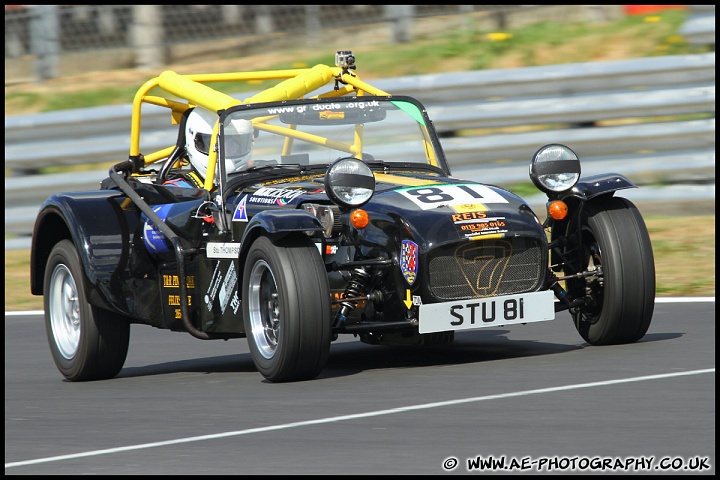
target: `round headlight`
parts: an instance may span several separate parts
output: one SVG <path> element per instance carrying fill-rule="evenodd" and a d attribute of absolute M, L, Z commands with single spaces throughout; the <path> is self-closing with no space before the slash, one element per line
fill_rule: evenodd
<path fill-rule="evenodd" d="M 331 200 L 344 209 L 356 208 L 363 205 L 371 198 L 374 193 L 375 187 L 375 178 L 372 171 L 369 166 L 362 161 L 353 157 L 345 157 L 337 160 L 330 166 L 326 173 L 324 181 L 326 192 Z"/>
<path fill-rule="evenodd" d="M 546 193 L 558 193 L 566 191 L 572 188 L 576 184 L 580 177 L 581 172 L 579 159 L 575 152 L 565 145 L 557 144 L 552 144 L 541 147 L 534 155 L 530 167 L 530 177 L 534 184 L 541 190 Z"/>
<path fill-rule="evenodd" d="M 317 205 L 311 203 L 301 204 L 301 208 L 307 211 L 312 214 L 312 215 L 317 217 L 317 213 L 318 213 L 317 209 Z"/>
<path fill-rule="evenodd" d="M 332 236 L 333 231 L 336 226 L 335 215 L 331 207 L 326 205 L 318 206 L 317 217 L 321 224 L 323 225 L 325 238 L 328 238 Z"/>

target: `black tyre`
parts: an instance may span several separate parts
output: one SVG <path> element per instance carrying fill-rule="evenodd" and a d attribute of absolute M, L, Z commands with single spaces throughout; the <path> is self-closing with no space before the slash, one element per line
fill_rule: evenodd
<path fill-rule="evenodd" d="M 242 290 L 244 324 L 252 357 L 257 370 L 268 380 L 274 382 L 286 382 L 312 379 L 319 374 L 327 362 L 331 340 L 331 314 L 329 285 L 326 271 L 320 255 L 314 243 L 307 237 L 297 237 L 272 242 L 268 237 L 259 237 L 249 249 L 244 269 Z"/>
<path fill-rule="evenodd" d="M 46 267 L 44 281 L 44 304 L 46 332 L 52 356 L 57 367 L 64 377 L 71 381 L 85 381 L 107 379 L 116 376 L 122 368 L 128 351 L 130 331 L 130 324 L 125 317 L 98 308 L 89 304 L 86 297 L 86 278 L 77 252 L 73 243 L 67 239 L 57 243 L 51 252 Z"/>
<path fill-rule="evenodd" d="M 595 271 L 599 274 L 567 281 L 568 292 L 575 298 L 584 297 L 588 305 L 571 311 L 576 328 L 584 340 L 593 345 L 625 344 L 638 341 L 648 330 L 654 310 L 656 280 L 653 252 L 648 232 L 640 213 L 631 201 L 618 197 L 603 197 L 590 202 L 585 206 L 581 221 L 580 252 L 580 269 L 586 272 Z"/>

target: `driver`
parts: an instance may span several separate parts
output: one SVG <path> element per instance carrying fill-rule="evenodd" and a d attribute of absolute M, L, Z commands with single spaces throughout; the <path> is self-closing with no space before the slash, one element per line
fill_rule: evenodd
<path fill-rule="evenodd" d="M 213 127 L 218 118 L 217 114 L 197 106 L 188 115 L 185 126 L 185 148 L 188 159 L 192 167 L 190 171 L 183 172 L 177 177 L 166 182 L 165 185 L 173 185 L 183 187 L 189 187 L 202 188 L 207 171 L 210 144 Z M 234 119 L 224 128 L 225 142 L 225 168 L 227 174 L 234 173 L 246 168 L 252 155 L 253 139 L 253 127 L 250 121 L 242 119 Z"/>

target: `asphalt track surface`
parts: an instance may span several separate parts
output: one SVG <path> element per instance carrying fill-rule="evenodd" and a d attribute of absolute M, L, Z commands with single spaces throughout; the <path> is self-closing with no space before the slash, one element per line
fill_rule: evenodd
<path fill-rule="evenodd" d="M 5 315 L 5 475 L 137 475 L 414 474 L 418 475 L 510 473 L 591 474 L 715 474 L 715 299 L 709 298 L 658 301 L 648 334 L 635 345 L 589 347 L 576 332 L 566 312 L 550 322 L 458 333 L 452 345 L 440 347 L 387 347 L 366 345 L 348 335 L 333 343 L 327 367 L 316 380 L 290 384 L 268 384 L 254 369 L 245 340 L 204 342 L 186 334 L 133 325 L 126 367 L 113 380 L 87 383 L 64 382 L 51 359 L 40 314 Z M 492 472 L 474 461 L 505 461 L 505 468 Z"/>

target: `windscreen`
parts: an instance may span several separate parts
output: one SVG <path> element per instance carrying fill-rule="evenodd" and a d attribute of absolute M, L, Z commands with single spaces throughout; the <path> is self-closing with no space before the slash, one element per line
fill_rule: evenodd
<path fill-rule="evenodd" d="M 225 132 L 235 132 L 239 125 L 252 124 L 251 156 L 240 171 L 251 167 L 272 164 L 328 165 L 340 157 L 352 156 L 371 162 L 437 164 L 439 155 L 430 139 L 426 118 L 420 105 L 412 101 L 385 97 L 350 97 L 346 98 L 280 102 L 259 106 L 242 105 L 229 110 L 224 121 Z M 228 145 L 224 150 L 229 153 L 235 147 Z"/>

